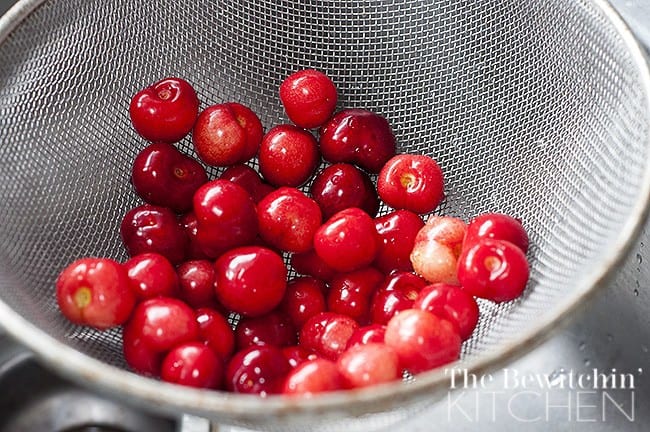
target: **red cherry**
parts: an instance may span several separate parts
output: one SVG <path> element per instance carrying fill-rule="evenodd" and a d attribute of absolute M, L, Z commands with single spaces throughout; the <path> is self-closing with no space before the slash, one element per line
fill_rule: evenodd
<path fill-rule="evenodd" d="M 247 107 L 241 104 L 233 102 L 229 102 L 210 106 L 201 112 L 198 117 L 192 133 L 192 140 L 197 156 L 207 164 L 213 166 L 226 166 L 245 162 L 256 156 L 263 134 L 263 127 L 257 115 Z"/>
<path fill-rule="evenodd" d="M 370 308 L 371 318 L 372 323 L 385 324 L 395 315 L 403 310 L 409 309 L 413 307 L 413 303 L 421 290 L 428 284 L 425 280 L 415 274 L 407 272 L 396 272 L 386 277 L 374 294 Z"/>
<path fill-rule="evenodd" d="M 58 304 L 62 313 L 67 319 L 76 324 L 89 326 L 102 330 L 123 324 L 129 317 L 135 304 L 135 295 L 131 289 L 125 266 L 111 259 L 105 258 L 82 258 L 73 262 L 61 271 L 56 281 L 56 295 Z"/>
<path fill-rule="evenodd" d="M 379 239 L 372 218 L 359 208 L 350 208 L 338 212 L 320 227 L 314 237 L 314 248 L 319 257 L 330 267 L 339 272 L 347 272 L 362 268 L 371 264 L 376 257 L 379 245 Z"/>
<path fill-rule="evenodd" d="M 229 362 L 226 369 L 226 389 L 238 393 L 258 394 L 263 397 L 282 392 L 284 380 L 290 369 L 288 362 L 280 349 L 271 345 L 254 345 L 235 354 Z"/>
<path fill-rule="evenodd" d="M 167 354 L 163 361 L 161 369 L 161 377 L 163 381 L 198 388 L 207 388 L 214 389 L 219 388 L 223 380 L 223 367 L 221 359 L 208 347 L 198 342 L 190 342 L 175 347 Z"/>
<path fill-rule="evenodd" d="M 305 324 L 300 331 L 299 336 L 299 345 L 315 352 L 322 357 L 331 360 L 336 360 L 346 348 L 349 339 L 359 326 L 357 322 L 348 316 L 330 312 L 322 312 L 311 317 Z"/>
<path fill-rule="evenodd" d="M 179 281 L 175 269 L 168 259 L 157 253 L 144 253 L 133 257 L 124 263 L 124 267 L 126 268 L 130 285 L 132 290 L 140 300 L 154 297 L 167 296 L 167 297 L 176 295 L 179 285 Z"/>
<path fill-rule="evenodd" d="M 176 270 L 178 276 L 179 286 L 179 297 L 192 307 L 197 308 L 209 305 L 216 301 L 215 291 L 216 273 L 213 262 L 206 260 L 190 260 L 179 265 Z"/>
<path fill-rule="evenodd" d="M 285 381 L 283 391 L 284 395 L 299 395 L 303 397 L 308 397 L 318 393 L 343 389 L 343 379 L 336 364 L 332 361 L 320 358 L 301 363 L 288 374 Z"/>
<path fill-rule="evenodd" d="M 396 352 L 393 348 L 382 343 L 368 343 L 370 344 L 355 345 L 343 353 L 337 360 L 337 367 L 339 372 L 343 377 L 346 387 L 351 388 L 359 388 L 394 381 L 401 377 L 401 370 L 399 367 L 399 360 Z"/>
<path fill-rule="evenodd" d="M 192 211 L 180 216 L 179 222 L 185 233 L 188 240 L 188 244 L 186 256 L 186 259 L 191 260 L 209 259 L 208 255 L 202 249 L 197 238 L 198 228 L 198 222 L 193 211 Z"/>
<path fill-rule="evenodd" d="M 191 130 L 196 120 L 199 108 L 199 101 L 195 90 L 187 81 L 174 77 L 170 77 L 157 82 L 135 94 L 130 103 L 129 112 L 132 123 L 137 133 L 149 141 L 176 142 L 185 137 Z"/>
<path fill-rule="evenodd" d="M 375 218 L 375 226 L 380 239 L 380 244 L 378 254 L 375 260 L 374 265 L 385 273 L 389 273 L 394 270 L 409 272 L 413 270 L 412 264 L 410 260 L 410 255 L 415 244 L 415 239 L 418 233 L 424 224 L 419 215 L 407 210 L 398 210 L 379 217 Z"/>
<path fill-rule="evenodd" d="M 313 277 L 320 280 L 327 281 L 331 280 L 337 273 L 336 271 L 329 266 L 318 256 L 314 250 L 312 250 L 302 253 L 295 253 L 291 255 L 290 261 L 291 265 L 296 272 L 300 274 Z"/>
<path fill-rule="evenodd" d="M 220 257 L 215 264 L 217 277 L 216 282 L 216 291 L 217 299 L 228 309 L 246 316 L 261 316 L 273 310 L 281 301 L 285 293 L 286 285 L 287 270 L 281 257 L 271 250 L 256 246 L 250 246 L 231 250 Z"/>
<path fill-rule="evenodd" d="M 166 297 L 158 297 L 143 301 L 136 306 L 129 321 L 125 324 L 125 332 L 131 333 L 134 338 L 141 339 L 143 344 L 155 352 L 165 352 L 182 343 L 197 341 L 199 337 L 199 330 L 194 311 L 187 305 L 178 299 Z"/>
<path fill-rule="evenodd" d="M 465 247 L 471 246 L 483 238 L 509 241 L 519 247 L 525 255 L 528 249 L 529 241 L 527 233 L 520 220 L 504 214 L 494 213 L 486 213 L 477 216 L 470 220 L 465 237 Z"/>
<path fill-rule="evenodd" d="M 234 352 L 235 344 L 235 337 L 232 328 L 225 317 L 214 309 L 208 308 L 200 308 L 195 311 L 197 321 L 199 328 L 199 335 L 200 339 L 224 360 L 229 359 Z"/>
<path fill-rule="evenodd" d="M 442 170 L 433 158 L 425 155 L 401 154 L 393 157 L 384 166 L 378 176 L 377 185 L 379 195 L 384 202 L 393 208 L 409 210 L 420 214 L 429 213 L 437 207 L 444 197 L 444 182 Z"/>
<path fill-rule="evenodd" d="M 121 223 L 120 230 L 122 240 L 130 256 L 138 255 L 143 253 L 152 252 L 158 253 L 164 256 L 173 264 L 178 264 L 184 260 L 188 249 L 189 240 L 185 231 L 179 222 L 175 214 L 168 208 L 145 204 L 129 210 L 125 215 Z"/>
<path fill-rule="evenodd" d="M 311 69 L 296 72 L 288 76 L 281 84 L 279 90 L 280 99 L 290 120 L 298 126 L 305 129 L 315 128 L 320 126 L 326 122 L 334 112 L 337 101 L 337 90 L 331 79 L 322 72 Z"/>
<path fill-rule="evenodd" d="M 255 203 L 257 203 L 269 193 L 275 189 L 272 186 L 264 182 L 258 173 L 252 168 L 247 165 L 241 164 L 229 166 L 219 177 L 221 179 L 228 180 L 244 188 L 252 197 Z"/>
<path fill-rule="evenodd" d="M 327 303 L 329 311 L 349 316 L 358 322 L 363 323 L 369 321 L 370 307 L 370 302 L 372 295 L 384 278 L 383 274 L 379 271 L 371 267 L 362 269 L 347 273 L 342 274 L 334 278 L 330 284 L 330 289 L 327 298 Z"/>
<path fill-rule="evenodd" d="M 453 324 L 428 312 L 417 309 L 407 309 L 396 315 L 388 322 L 385 337 L 385 343 L 396 351 L 402 368 L 406 369 L 415 374 L 438 367 L 458 359 L 461 347 L 461 339 Z"/>
<path fill-rule="evenodd" d="M 263 137 L 259 153 L 259 169 L 264 178 L 272 185 L 298 187 L 307 181 L 318 165 L 320 159 L 317 142 L 313 135 L 307 131 L 292 125 L 280 125 L 274 127 Z"/>
<path fill-rule="evenodd" d="M 348 349 L 356 345 L 374 343 L 384 343 L 386 327 L 385 325 L 375 324 L 370 324 L 365 326 L 358 328 L 352 335 L 348 341 L 347 345 L 347 349 Z"/>
<path fill-rule="evenodd" d="M 208 256 L 216 258 L 226 251 L 235 247 L 252 244 L 258 234 L 258 223 L 255 203 L 245 189 L 229 181 L 220 179 L 208 182 L 198 189 L 194 196 L 194 210 L 197 220 L 197 242 Z"/>
<path fill-rule="evenodd" d="M 260 345 L 265 344 L 283 347 L 297 344 L 297 331 L 287 316 L 277 311 L 258 317 L 244 317 L 238 324 L 235 332 L 236 338 L 236 345 L 238 350 L 246 348 L 252 345 Z"/>
<path fill-rule="evenodd" d="M 158 377 L 160 374 L 161 365 L 164 357 L 164 353 L 156 351 L 148 346 L 143 340 L 142 335 L 135 327 L 129 326 L 125 326 L 123 329 L 122 344 L 124 359 L 131 369 L 142 375 L 154 377 Z"/>
<path fill-rule="evenodd" d="M 201 164 L 194 159 L 180 152 L 172 143 L 155 143 L 148 146 L 137 155 L 133 163 L 131 180 L 136 193 L 148 203 L 170 208 L 179 214 L 192 209 L 192 197 L 195 191 L 204 183 L 208 181 L 207 173 Z"/>
<path fill-rule="evenodd" d="M 290 367 L 293 368 L 304 362 L 318 358 L 317 354 L 300 346 L 295 345 L 293 346 L 282 347 L 282 352 L 289 363 Z"/>
<path fill-rule="evenodd" d="M 479 308 L 474 298 L 469 293 L 458 286 L 439 283 L 430 285 L 422 289 L 413 303 L 413 308 L 427 311 L 456 325 L 462 340 L 466 340 L 470 338 L 478 322 L 479 316 Z"/>
<path fill-rule="evenodd" d="M 464 250 L 458 260 L 458 279 L 465 290 L 474 296 L 498 302 L 510 301 L 520 296 L 525 289 L 529 276 L 529 266 L 525 255 L 519 247 L 507 241 L 485 238 L 480 240 L 472 246 Z"/>
<path fill-rule="evenodd" d="M 395 155 L 396 147 L 395 138 L 388 122 L 384 117 L 366 110 L 358 109 L 346 109 L 334 115 L 320 130 L 320 148 L 324 159 L 332 163 L 343 162 L 353 163 L 372 173 L 378 173 L 388 160 Z"/>
<path fill-rule="evenodd" d="M 282 187 L 270 193 L 258 203 L 257 210 L 260 235 L 265 242 L 278 249 L 290 252 L 305 252 L 311 250 L 313 246 L 313 238 L 316 231 L 320 226 L 322 221 L 321 211 L 317 203 L 298 189 L 286 187 Z"/>
<path fill-rule="evenodd" d="M 318 313 L 325 311 L 326 307 L 324 293 L 327 288 L 323 281 L 310 277 L 297 277 L 288 282 L 285 295 L 280 306 L 284 313 L 289 317 L 296 328 L 301 328 L 307 320 Z"/>
<path fill-rule="evenodd" d="M 327 219 L 339 211 L 352 207 L 357 207 L 367 212 L 373 218 L 379 209 L 379 201 L 374 184 L 368 175 L 351 164 L 339 163 L 324 168 L 315 178 L 310 188 L 310 193 L 323 212 L 323 217 Z"/>

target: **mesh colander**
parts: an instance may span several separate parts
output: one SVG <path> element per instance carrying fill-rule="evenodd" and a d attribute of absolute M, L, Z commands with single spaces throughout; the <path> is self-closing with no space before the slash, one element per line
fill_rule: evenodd
<path fill-rule="evenodd" d="M 190 412 L 221 422 L 273 430 L 365 430 L 395 422 L 447 393 L 448 375 L 442 370 L 422 374 L 412 381 L 300 400 L 255 397 L 182 388 L 131 374 L 122 360 L 119 331 L 102 333 L 70 325 L 59 315 L 53 293 L 54 280 L 61 269 L 77 257 L 93 255 L 127 259 L 118 234 L 121 216 L 138 202 L 129 185 L 130 164 L 145 144 L 130 128 L 127 105 L 134 91 L 163 77 L 177 74 L 195 85 L 203 106 L 223 101 L 241 101 L 259 114 L 266 128 L 286 121 L 277 96 L 278 85 L 288 73 L 311 66 L 330 74 L 339 89 L 341 107 L 361 107 L 380 113 L 392 123 L 401 151 L 428 154 L 440 162 L 447 180 L 447 197 L 437 212 L 466 218 L 487 211 L 505 212 L 522 219 L 531 236 L 531 282 L 523 297 L 507 304 L 480 303 L 481 321 L 473 338 L 464 344 L 461 365 L 476 373 L 499 367 L 533 347 L 602 285 L 625 253 L 646 214 L 650 185 L 650 82 L 644 56 L 625 26 L 606 2 L 579 0 L 516 1 L 452 0 L 426 1 L 409 0 L 304 1 L 274 0 L 45 1 L 23 0 L 0 20 L 0 324 L 57 371 L 104 392 L 165 412 Z M 191 154 L 187 138 L 178 147 Z"/>

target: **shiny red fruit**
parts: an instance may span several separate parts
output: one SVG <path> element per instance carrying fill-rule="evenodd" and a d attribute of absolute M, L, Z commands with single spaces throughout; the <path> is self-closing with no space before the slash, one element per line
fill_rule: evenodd
<path fill-rule="evenodd" d="M 308 397 L 318 393 L 340 390 L 343 389 L 343 379 L 335 362 L 320 358 L 301 363 L 288 374 L 285 381 L 282 393 L 286 395 L 299 395 L 302 397 Z"/>
<path fill-rule="evenodd" d="M 195 191 L 203 184 L 208 181 L 207 173 L 201 164 L 193 158 L 182 153 L 171 143 L 153 143 L 140 152 L 136 157 L 133 164 L 131 179 L 135 192 L 145 201 L 151 204 L 170 208 L 179 214 L 188 211 L 192 208 L 192 197 Z"/>
<path fill-rule="evenodd" d="M 410 259 L 410 255 L 415 244 L 415 239 L 420 229 L 424 226 L 424 222 L 419 215 L 407 210 L 397 210 L 382 216 L 375 218 L 375 226 L 380 239 L 379 251 L 375 260 L 374 265 L 385 273 L 389 273 L 394 270 L 409 272 L 414 270 Z"/>
<path fill-rule="evenodd" d="M 172 143 L 179 141 L 190 132 L 197 118 L 199 107 L 199 101 L 195 90 L 188 82 L 180 78 L 170 77 L 157 82 L 135 94 L 130 102 L 129 111 L 131 121 L 137 133 L 147 140 L 152 142 L 159 141 Z"/>
<path fill-rule="evenodd" d="M 258 223 L 256 205 L 246 190 L 230 181 L 217 179 L 210 181 L 199 188 L 194 196 L 194 210 L 197 220 L 197 242 L 206 255 L 212 258 L 217 258 L 223 253 L 235 247 L 248 245 L 253 243 L 258 233 Z"/>
<path fill-rule="evenodd" d="M 371 324 L 358 328 L 352 335 L 348 341 L 347 346 L 347 350 L 353 346 L 362 344 L 375 343 L 384 343 L 386 327 L 385 325 L 377 324 Z"/>
<path fill-rule="evenodd" d="M 528 235 L 520 220 L 505 214 L 495 213 L 485 213 L 475 217 L 469 221 L 465 238 L 465 248 L 473 245 L 481 239 L 486 238 L 509 241 L 521 249 L 524 254 L 528 251 L 529 241 Z"/>
<path fill-rule="evenodd" d="M 299 345 L 315 352 L 322 357 L 334 361 L 345 351 L 349 339 L 359 326 L 355 320 L 345 315 L 329 312 L 323 312 L 311 317 L 305 324 L 300 331 L 299 336 Z"/>
<path fill-rule="evenodd" d="M 444 197 L 444 182 L 442 170 L 434 159 L 426 155 L 400 154 L 390 159 L 380 171 L 377 181 L 377 187 L 379 195 L 384 202 L 395 209 L 404 209 L 420 214 L 428 213 L 434 210 L 440 203 Z"/>
<path fill-rule="evenodd" d="M 125 327 L 125 332 L 129 332 L 134 338 L 141 339 L 143 344 L 155 352 L 166 352 L 178 345 L 187 342 L 199 341 L 199 330 L 194 311 L 186 304 L 178 299 L 166 297 L 158 297 L 143 301 L 137 305 Z"/>
<path fill-rule="evenodd" d="M 345 315 L 350 317 L 361 323 L 365 323 L 369 321 L 370 315 L 370 303 L 374 292 L 384 279 L 384 275 L 379 271 L 371 267 L 367 267 L 362 269 L 347 273 L 340 274 L 331 281 L 327 299 L 327 305 L 329 311 Z"/>
<path fill-rule="evenodd" d="M 318 355 L 312 351 L 297 345 L 282 347 L 282 352 L 289 363 L 290 367 L 294 368 L 300 364 L 307 361 L 317 359 Z"/>
<path fill-rule="evenodd" d="M 286 287 L 287 270 L 281 257 L 276 253 L 266 248 L 255 246 L 232 249 L 220 257 L 215 264 L 217 277 L 216 282 L 216 291 L 217 299 L 228 309 L 246 316 L 261 316 L 273 310 L 281 301 L 284 295 Z"/>
<path fill-rule="evenodd" d="M 323 281 L 310 277 L 297 277 L 288 282 L 285 295 L 279 308 L 289 317 L 296 328 L 300 329 L 308 319 L 317 314 L 326 310 L 326 306 L 324 294 L 327 289 L 326 285 Z"/>
<path fill-rule="evenodd" d="M 486 238 L 481 240 L 464 250 L 458 260 L 458 279 L 465 290 L 474 296 L 498 302 L 512 301 L 523 293 L 529 278 L 529 267 L 526 257 L 520 248 L 512 243 L 505 241 Z"/>
<path fill-rule="evenodd" d="M 346 388 L 357 388 L 370 386 L 393 381 L 401 378 L 401 372 L 398 355 L 393 348 L 382 343 L 368 343 L 354 346 L 345 351 L 338 359 L 336 364 L 339 372 L 343 377 Z"/>
<path fill-rule="evenodd" d="M 122 347 L 124 358 L 126 362 L 132 370 L 142 375 L 154 377 L 159 377 L 161 366 L 165 353 L 153 349 L 145 343 L 139 330 L 134 327 L 124 326 L 122 338 Z"/>
<path fill-rule="evenodd" d="M 199 114 L 192 133 L 192 140 L 196 153 L 202 161 L 211 166 L 226 166 L 246 162 L 257 154 L 263 134 L 263 126 L 255 113 L 244 105 L 234 102 L 229 102 L 210 106 Z"/>
<path fill-rule="evenodd" d="M 314 237 L 314 248 L 319 257 L 330 267 L 339 272 L 348 272 L 368 266 L 373 262 L 377 254 L 379 246 L 379 240 L 373 219 L 369 215 L 359 208 L 350 208 L 338 212 L 320 227 Z"/>
<path fill-rule="evenodd" d="M 179 290 L 178 297 L 194 308 L 198 308 L 208 306 L 212 304 L 216 301 L 215 291 L 216 277 L 216 272 L 213 262 L 206 260 L 192 260 L 181 263 L 176 269 L 179 285 Z"/>
<path fill-rule="evenodd" d="M 266 242 L 273 247 L 283 251 L 300 253 L 310 251 L 313 247 L 313 238 L 315 233 L 321 225 L 322 219 L 321 211 L 317 203 L 297 188 L 282 187 L 270 193 L 257 204 L 257 211 L 260 237 Z"/>
<path fill-rule="evenodd" d="M 228 360 L 233 353 L 235 348 L 235 339 L 234 332 L 224 315 L 213 309 L 209 308 L 200 308 L 195 311 L 197 321 L 199 328 L 199 338 L 217 354 L 224 360 Z"/>
<path fill-rule="evenodd" d="M 307 129 L 319 127 L 329 119 L 335 110 L 338 97 L 335 85 L 327 75 L 319 71 L 311 69 L 307 69 L 290 74 L 281 84 L 279 90 L 280 99 L 289 118 L 293 123 L 302 128 Z"/>
<path fill-rule="evenodd" d="M 425 280 L 415 274 L 407 272 L 396 272 L 387 276 L 374 294 L 370 308 L 370 318 L 372 323 L 385 324 L 394 316 L 403 310 L 412 308 L 414 300 L 418 297 L 419 293 L 427 284 Z"/>
<path fill-rule="evenodd" d="M 345 162 L 352 163 L 371 173 L 379 173 L 388 160 L 394 156 L 396 151 L 396 144 L 394 135 L 388 122 L 385 118 L 375 113 L 361 109 L 346 109 L 335 114 L 320 130 L 320 147 L 323 158 L 332 163 Z"/>
<path fill-rule="evenodd" d="M 323 218 L 327 219 L 339 211 L 352 207 L 359 207 L 373 217 L 377 214 L 379 206 L 379 199 L 374 185 L 368 174 L 350 164 L 338 163 L 324 168 L 315 178 L 310 188 L 310 193 L 323 212 Z"/>
<path fill-rule="evenodd" d="M 139 300 L 163 296 L 169 297 L 177 294 L 179 286 L 179 280 L 174 267 L 169 260 L 162 255 L 157 253 L 144 253 L 131 258 L 124 263 L 128 276 L 131 288 Z"/>
<path fill-rule="evenodd" d="M 263 137 L 259 153 L 259 169 L 266 181 L 275 186 L 283 186 L 298 187 L 307 181 L 313 173 L 320 160 L 317 141 L 312 134 L 305 130 L 292 125 L 280 125 L 274 127 Z"/>
<path fill-rule="evenodd" d="M 401 367 L 414 374 L 422 372 L 453 362 L 459 358 L 461 346 L 461 339 L 454 325 L 428 312 L 417 309 L 408 309 L 399 313 L 391 319 L 387 325 L 385 337 L 385 343 L 397 352 Z"/>
<path fill-rule="evenodd" d="M 301 275 L 310 276 L 323 281 L 329 281 L 338 273 L 324 262 L 316 253 L 313 249 L 303 253 L 293 253 L 290 258 L 290 263 L 294 270 Z"/>
<path fill-rule="evenodd" d="M 430 285 L 422 289 L 413 303 L 413 308 L 427 311 L 456 325 L 460 336 L 463 341 L 470 338 L 478 322 L 479 316 L 479 308 L 474 297 L 461 287 L 442 283 Z"/>
<path fill-rule="evenodd" d="M 67 319 L 76 324 L 89 326 L 102 330 L 123 324 L 129 317 L 135 304 L 136 298 L 130 286 L 126 268 L 121 264 L 111 259 L 105 258 L 82 258 L 73 262 L 61 271 L 56 281 L 56 295 L 58 304 L 62 313 Z"/>
<path fill-rule="evenodd" d="M 238 393 L 258 394 L 263 397 L 273 394 L 282 393 L 285 377 L 291 371 L 287 360 L 280 349 L 271 345 L 255 345 L 236 353 L 229 362 L 226 369 L 226 389 Z"/>
<path fill-rule="evenodd" d="M 268 314 L 257 317 L 245 317 L 239 322 L 235 331 L 237 349 L 240 350 L 253 345 L 271 345 L 279 347 L 285 347 L 297 344 L 297 330 L 286 315 L 277 311 L 273 311 Z"/>
<path fill-rule="evenodd" d="M 161 377 L 163 381 L 191 387 L 200 388 L 216 389 L 220 387 L 223 380 L 223 369 L 222 360 L 208 347 L 198 342 L 191 342 L 176 346 L 166 355 L 162 363 L 161 370 Z"/>
<path fill-rule="evenodd" d="M 252 197 L 255 203 L 259 203 L 267 194 L 274 190 L 272 186 L 264 182 L 256 170 L 247 165 L 241 164 L 237 164 L 229 167 L 218 177 L 221 179 L 228 180 L 244 188 Z"/>
<path fill-rule="evenodd" d="M 180 217 L 179 222 L 185 233 L 188 240 L 188 245 L 186 255 L 186 260 L 194 260 L 209 259 L 208 255 L 203 250 L 200 245 L 197 237 L 198 231 L 198 222 L 193 211 L 190 211 Z"/>
<path fill-rule="evenodd" d="M 165 207 L 156 206 L 145 204 L 129 210 L 125 215 L 121 223 L 120 232 L 122 240 L 130 256 L 138 255 L 143 253 L 152 252 L 161 254 L 174 264 L 178 264 L 185 259 L 189 243 L 189 238 L 173 211 Z"/>

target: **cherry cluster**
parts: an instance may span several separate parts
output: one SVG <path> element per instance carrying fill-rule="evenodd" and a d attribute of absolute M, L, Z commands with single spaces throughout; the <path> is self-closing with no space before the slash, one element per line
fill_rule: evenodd
<path fill-rule="evenodd" d="M 529 273 L 527 258 L 528 237 L 520 221 L 505 214 L 485 213 L 466 222 L 456 217 L 428 215 L 439 206 L 444 197 L 443 171 L 435 160 L 426 155 L 398 154 L 394 135 L 387 119 L 366 109 L 337 109 L 337 90 L 329 76 L 315 70 L 302 70 L 287 77 L 279 87 L 280 100 L 292 124 L 277 125 L 266 132 L 254 111 L 237 102 L 218 103 L 202 110 L 195 89 L 181 78 L 167 78 L 140 91 L 132 98 L 129 113 L 136 132 L 150 143 L 133 160 L 131 181 L 135 192 L 145 203 L 126 212 L 119 231 L 130 258 L 124 264 L 109 258 L 82 257 L 62 270 L 55 284 L 60 312 L 74 323 L 103 330 L 122 325 L 124 359 L 135 372 L 183 385 L 265 395 L 279 393 L 304 395 L 372 385 L 400 379 L 405 371 L 415 375 L 459 359 L 462 341 L 469 339 L 478 323 L 479 310 L 475 297 L 501 302 L 515 299 L 524 291 Z M 190 135 L 198 160 L 179 150 L 175 143 Z M 224 167 L 218 178 L 210 179 L 204 166 Z M 377 216 L 381 201 L 394 210 Z M 248 165 L 256 157 L 260 172 Z M 298 275 L 289 279 L 289 267 Z M 328 163 L 318 172 L 322 159 Z"/>

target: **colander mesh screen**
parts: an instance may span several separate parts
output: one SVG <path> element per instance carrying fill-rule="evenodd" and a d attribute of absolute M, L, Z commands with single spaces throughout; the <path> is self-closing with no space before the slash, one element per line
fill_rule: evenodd
<path fill-rule="evenodd" d="M 307 66 L 327 72 L 338 86 L 341 107 L 362 107 L 378 112 L 391 121 L 402 152 L 429 154 L 438 160 L 446 175 L 447 198 L 437 212 L 467 218 L 485 211 L 505 212 L 521 218 L 531 235 L 532 282 L 523 298 L 500 306 L 481 301 L 481 321 L 474 337 L 464 345 L 463 358 L 472 359 L 519 335 L 539 316 L 558 307 L 586 274 L 606 264 L 604 258 L 639 197 L 648 151 L 648 109 L 637 63 L 604 13 L 589 1 L 565 0 L 501 2 L 468 0 L 458 1 L 287 1 L 94 1 L 47 1 L 27 17 L 0 45 L 0 299 L 56 339 L 104 362 L 123 367 L 119 332 L 100 333 L 68 324 L 58 313 L 52 289 L 58 272 L 74 259 L 89 255 L 126 259 L 119 237 L 121 215 L 139 203 L 129 185 L 130 163 L 146 143 L 134 133 L 128 119 L 128 103 L 133 93 L 149 83 L 174 74 L 194 83 L 203 106 L 224 101 L 240 101 L 257 112 L 266 128 L 287 121 L 277 97 L 277 86 L 288 73 Z M 188 138 L 179 147 L 191 153 Z"/>

